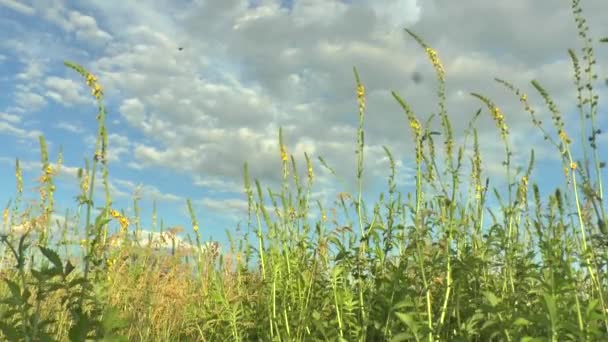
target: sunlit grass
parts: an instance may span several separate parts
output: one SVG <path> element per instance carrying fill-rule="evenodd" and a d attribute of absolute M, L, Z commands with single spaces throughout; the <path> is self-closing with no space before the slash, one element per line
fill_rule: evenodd
<path fill-rule="evenodd" d="M 438 116 L 419 117 L 405 95 L 392 92 L 396 107 L 404 111 L 403 129 L 410 129 L 415 167 L 415 192 L 402 194 L 395 183 L 396 167 L 392 154 L 385 148 L 389 164 L 387 190 L 371 205 L 363 200 L 366 100 L 365 77 L 354 68 L 354 104 L 360 119 L 356 138 L 357 194 L 340 193 L 333 205 L 310 199 L 318 166 L 337 176 L 331 166 L 319 155 L 317 163 L 305 153 L 306 173 L 299 175 L 295 157 L 286 149 L 282 129 L 278 133 L 278 157 L 282 182 L 279 189 L 264 188 L 258 180 L 251 179 L 244 163 L 244 192 L 248 202 L 247 231 L 237 237 L 228 232 L 229 245 L 223 247 L 201 240 L 204 218 L 197 218 L 190 199 L 187 203 L 193 232 L 187 249 L 178 237 L 182 228 L 157 226 L 156 209 L 151 216 L 159 235 L 142 242 L 138 198 L 133 199 L 133 218 L 112 204 L 106 155 L 108 148 L 102 82 L 76 63 L 65 63 L 82 76 L 99 106 L 97 138 L 93 158 L 77 173 L 80 189 L 73 215 L 55 212 L 55 178 L 62 165 L 62 153 L 51 163 L 44 138 L 40 136 L 41 168 L 36 204 L 24 202 L 23 177 L 19 159 L 15 163 L 16 193 L 13 201 L 3 209 L 2 226 L 10 234 L 2 235 L 0 329 L 3 339 L 18 341 L 99 339 L 149 341 L 308 341 L 312 340 L 345 341 L 608 341 L 607 229 L 602 174 L 605 164 L 599 150 L 598 103 L 593 47 L 577 1 L 573 1 L 573 10 L 583 47 L 580 54 L 569 49 L 581 126 L 566 126 L 563 114 L 539 80 L 530 81 L 538 96 L 531 96 L 507 80 L 495 79 L 506 88 L 505 96 L 515 96 L 561 160 L 561 169 L 555 169 L 555 178 L 563 177 L 563 184 L 544 199 L 534 178 L 534 151 L 530 149 L 525 167 L 516 167 L 510 142 L 509 114 L 501 111 L 500 102 L 489 98 L 480 91 L 471 93 L 471 101 L 479 101 L 480 110 L 473 114 L 461 145 L 456 142 L 446 101 L 445 82 L 449 79 L 438 52 L 412 31 L 406 31 L 418 43 L 436 71 Z M 496 183 L 486 177 L 475 120 L 485 114 L 496 122 L 496 138 L 504 144 L 505 181 Z M 553 120 L 542 123 L 532 105 L 533 98 L 545 104 Z M 96 189 L 103 189 L 102 203 L 94 202 Z M 508 185 L 504 193 L 490 186 L 504 182 Z M 430 130 L 434 119 L 440 120 L 440 132 Z M 501 205 L 498 211 L 490 209 L 491 197 Z M 579 157 L 572 151 L 575 144 L 583 152 Z M 58 226 L 53 215 L 66 216 Z"/>

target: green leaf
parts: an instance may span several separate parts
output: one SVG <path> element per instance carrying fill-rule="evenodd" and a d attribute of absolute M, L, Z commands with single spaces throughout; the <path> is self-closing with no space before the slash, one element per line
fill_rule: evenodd
<path fill-rule="evenodd" d="M 85 341 L 87 338 L 90 331 L 92 327 L 91 323 L 85 315 L 80 314 L 76 314 L 75 322 L 70 329 L 68 333 L 69 339 L 72 341 Z"/>
<path fill-rule="evenodd" d="M 518 317 L 520 318 L 515 319 L 513 323 L 516 326 L 526 326 L 532 324 L 530 321 L 522 317 Z"/>
<path fill-rule="evenodd" d="M 57 268 L 63 273 L 63 266 L 61 260 L 59 256 L 56 252 L 51 249 L 42 246 L 38 246 L 43 255 Z"/>
<path fill-rule="evenodd" d="M 48 277 L 47 279 L 62 275 L 63 273 L 62 269 L 56 267 L 53 267 L 49 268 L 42 269 L 41 272 L 44 276 Z"/>
<path fill-rule="evenodd" d="M 546 293 L 543 294 L 543 295 L 545 302 L 545 304 L 549 313 L 552 324 L 556 324 L 558 320 L 557 310 L 556 306 L 555 299 L 553 296 Z"/>
<path fill-rule="evenodd" d="M 414 336 L 417 341 L 419 339 L 418 334 L 419 327 L 413 315 L 404 313 L 398 313 L 397 311 L 396 315 L 402 322 L 406 324 L 406 326 L 410 329 Z M 396 341 L 394 340 L 400 335 L 394 337 L 392 341 Z M 398 341 L 402 341 L 405 339 L 398 339 Z"/>
<path fill-rule="evenodd" d="M 121 318 L 119 310 L 115 308 L 110 308 L 105 311 L 102 321 L 102 325 L 105 330 L 110 332 L 127 326 Z"/>
<path fill-rule="evenodd" d="M 598 306 L 599 302 L 599 300 L 597 299 L 593 299 L 591 300 L 590 300 L 585 311 L 586 315 L 586 316 L 588 319 L 593 316 L 591 315 L 596 312 L 596 307 Z"/>
<path fill-rule="evenodd" d="M 496 307 L 500 302 L 501 301 L 493 292 L 489 291 L 484 291 L 483 293 L 485 297 L 488 301 L 492 307 Z"/>
<path fill-rule="evenodd" d="M 4 322 L 0 322 L 0 330 L 9 341 L 17 341 L 21 340 L 21 336 L 18 330 L 14 327 L 9 325 Z"/>
<path fill-rule="evenodd" d="M 23 300 L 21 293 L 21 290 L 18 284 L 15 282 L 9 279 L 4 279 L 8 286 L 13 298 L 18 299 L 22 304 Z"/>
<path fill-rule="evenodd" d="M 526 336 L 521 339 L 521 342 L 544 342 L 546 339 L 541 338 L 537 337 Z"/>
<path fill-rule="evenodd" d="M 75 266 L 68 260 L 65 266 L 64 271 L 64 277 L 67 277 L 75 268 Z"/>
<path fill-rule="evenodd" d="M 391 340 L 392 341 L 390 342 L 412 341 L 412 335 L 408 333 L 403 332 L 395 335 L 394 336 Z"/>

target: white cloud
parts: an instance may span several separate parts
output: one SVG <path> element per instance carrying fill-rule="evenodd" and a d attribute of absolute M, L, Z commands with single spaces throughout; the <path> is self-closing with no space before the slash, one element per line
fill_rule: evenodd
<path fill-rule="evenodd" d="M 4 122 L 0 121 L 0 132 L 24 139 L 28 139 L 37 140 L 42 133 L 41 131 L 37 130 L 28 130 L 20 128 L 16 126 L 9 122 Z"/>
<path fill-rule="evenodd" d="M 126 138 L 127 132 L 110 137 L 110 158 L 145 172 L 147 167 L 160 167 L 191 176 L 195 184 L 218 193 L 223 188 L 240 193 L 243 161 L 248 161 L 252 178 L 260 178 L 265 184 L 277 185 L 281 175 L 278 145 L 278 126 L 283 126 L 286 148 L 296 156 L 299 168 L 304 168 L 304 151 L 312 155 L 320 184 L 330 193 L 340 186 L 324 172 L 315 158 L 321 154 L 347 183 L 353 183 L 356 165 L 354 154 L 358 120 L 353 66 L 357 66 L 367 90 L 365 183 L 378 182 L 389 174 L 382 146 L 389 146 L 400 169 L 399 184 L 410 184 L 413 150 L 407 119 L 389 92 L 395 89 L 409 104 L 422 121 L 438 111 L 435 74 L 422 48 L 401 29 L 408 26 L 438 51 L 447 72 L 446 99 L 457 142 L 461 140 L 469 119 L 482 104 L 468 94 L 475 91 L 487 96 L 503 109 L 520 163 L 527 158 L 530 145 L 542 149 L 528 116 L 515 96 L 492 80 L 496 77 L 507 79 L 528 92 L 541 117 L 550 123 L 549 114 L 528 82 L 535 78 L 545 84 L 564 112 L 572 107 L 575 96 L 566 48 L 577 47 L 576 30 L 568 5 L 517 0 L 507 4 L 475 0 L 465 2 L 400 0 L 374 1 L 300 0 L 289 10 L 280 7 L 277 1 L 262 1 L 251 10 L 245 0 L 193 2 L 181 7 L 170 1 L 139 3 L 111 0 L 93 0 L 76 12 L 63 2 L 53 1 L 44 12 L 44 18 L 84 41 L 103 42 L 87 61 L 112 101 L 118 104 L 121 122 L 139 138 Z M 8 45 L 23 54 L 25 67 L 17 74 L 16 105 L 25 108 L 45 105 L 43 96 L 75 103 L 77 95 L 86 88 L 49 74 L 45 53 L 48 46 L 35 48 L 32 37 L 24 43 L 15 39 Z M 501 177 L 501 146 L 491 117 L 485 107 L 478 126 L 489 173 Z M 600 24 L 608 3 L 598 0 L 583 2 L 592 29 Z M 421 74 L 421 82 L 412 82 L 414 72 Z M 552 158 L 546 153 L 537 153 L 538 160 Z M 605 52 L 598 51 L 597 61 L 605 60 Z M 46 80 L 44 89 L 31 85 Z M 436 138 L 438 150 L 443 137 Z M 433 128 L 440 129 L 437 119 Z"/>
<path fill-rule="evenodd" d="M 79 125 L 67 122 L 60 122 L 55 125 L 56 129 L 57 128 L 65 130 L 69 132 L 79 134 L 84 132 L 83 128 Z"/>
<path fill-rule="evenodd" d="M 183 201 L 183 197 L 169 192 L 163 191 L 154 186 L 145 184 L 138 184 L 130 180 L 114 179 L 113 182 L 125 192 L 128 192 L 134 195 L 142 198 L 146 198 L 153 199 L 157 201 L 170 202 L 176 202 Z"/>
<path fill-rule="evenodd" d="M 0 0 L 0 6 L 3 6 L 26 15 L 32 15 L 35 13 L 35 9 L 32 7 L 22 3 L 15 0 Z"/>
<path fill-rule="evenodd" d="M 85 89 L 82 84 L 71 79 L 67 79 L 54 76 L 46 77 L 44 84 L 47 88 L 46 96 L 52 98 L 53 100 L 66 106 L 71 106 L 75 104 L 81 104 L 94 103 L 89 96 L 84 94 Z"/>
<path fill-rule="evenodd" d="M 35 112 L 45 106 L 47 102 L 44 97 L 35 92 L 25 91 L 17 91 L 15 94 L 15 103 L 20 106 L 24 108 L 29 112 Z"/>
<path fill-rule="evenodd" d="M 10 114 L 2 112 L 0 112 L 0 119 L 13 124 L 17 124 L 21 122 L 21 117 L 17 115 Z"/>
<path fill-rule="evenodd" d="M 104 31 L 99 28 L 96 21 L 93 17 L 85 15 L 76 11 L 70 11 L 68 17 L 70 22 L 73 26 L 77 38 L 84 41 L 91 42 L 99 44 L 103 44 L 107 42 L 112 39 L 111 35 Z"/>
<path fill-rule="evenodd" d="M 225 199 L 220 199 L 207 198 L 197 201 L 196 203 L 210 210 L 215 213 L 221 213 L 229 217 L 237 217 L 242 218 L 247 214 L 248 204 L 247 200 L 239 198 Z"/>
<path fill-rule="evenodd" d="M 111 40 L 112 36 L 105 31 L 100 29 L 95 18 L 75 10 L 69 10 L 63 1 L 53 0 L 46 3 L 37 3 L 39 10 L 47 20 L 55 24 L 68 33 L 73 33 L 77 39 L 83 42 L 94 45 L 101 46 Z"/>

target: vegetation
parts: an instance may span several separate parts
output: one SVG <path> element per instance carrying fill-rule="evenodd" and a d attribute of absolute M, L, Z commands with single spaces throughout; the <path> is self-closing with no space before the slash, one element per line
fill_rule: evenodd
<path fill-rule="evenodd" d="M 445 73 L 437 52 L 415 34 L 407 31 L 427 54 L 437 74 L 438 116 L 420 120 L 403 96 L 392 93 L 409 124 L 415 155 L 415 192 L 404 195 L 395 186 L 395 164 L 388 149 L 384 149 L 391 162 L 387 189 L 371 207 L 361 199 L 364 154 L 365 86 L 354 69 L 358 107 L 357 164 L 358 193 L 340 195 L 332 208 L 309 199 L 314 180 L 313 159 L 305 154 L 307 174 L 298 175 L 295 158 L 287 153 L 280 130 L 279 141 L 283 183 L 280 189 L 265 189 L 244 170 L 245 193 L 249 204 L 249 229 L 244 236 L 230 237 L 229 252 L 219 255 L 200 240 L 199 224 L 189 203 L 196 250 L 187 253 L 176 247 L 168 254 L 132 237 L 140 229 L 137 216 L 129 218 L 113 207 L 105 160 L 107 137 L 102 87 L 91 73 L 74 63 L 65 63 L 84 77 L 99 105 L 96 157 L 78 173 L 81 183 L 76 220 L 65 219 L 61 228 L 63 238 L 82 227 L 81 257 L 76 260 L 62 239 L 54 239 L 54 179 L 62 164 L 60 155 L 56 163 L 50 163 L 44 139 L 40 138 L 42 170 L 38 203 L 24 206 L 21 167 L 16 161 L 17 194 L 4 210 L 3 225 L 11 234 L 2 236 L 0 328 L 2 338 L 13 341 L 97 340 L 172 341 L 308 341 L 312 340 L 367 341 L 602 341 L 608 340 L 608 234 L 602 177 L 605 162 L 600 159 L 598 113 L 594 51 L 578 1 L 573 0 L 573 12 L 584 49 L 570 52 L 580 115 L 580 157 L 575 157 L 572 127 L 566 127 L 560 110 L 538 79 L 531 83 L 552 115 L 552 127 L 541 122 L 528 96 L 506 80 L 497 79 L 507 93 L 517 97 L 562 161 L 564 184 L 545 199 L 533 179 L 534 154 L 532 149 L 526 169 L 515 167 L 506 116 L 495 102 L 480 93 L 471 94 L 482 106 L 472 119 L 463 144 L 457 147 L 445 102 Z M 497 124 L 497 135 L 504 144 L 504 164 L 508 185 L 502 194 L 485 176 L 474 119 L 488 112 Z M 178 231 L 161 227 L 162 236 L 175 241 Z M 95 189 L 104 189 L 103 203 L 93 202 Z M 493 196 L 501 205 L 496 213 L 488 204 Z M 430 130 L 434 118 L 440 121 L 441 133 Z M 120 228 L 116 239 L 108 235 L 113 224 Z M 320 157 L 320 165 L 333 173 L 331 167 Z M 345 222 L 337 223 L 339 210 Z"/>

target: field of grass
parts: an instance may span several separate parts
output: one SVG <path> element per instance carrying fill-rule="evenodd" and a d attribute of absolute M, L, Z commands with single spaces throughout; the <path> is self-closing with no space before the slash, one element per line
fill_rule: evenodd
<path fill-rule="evenodd" d="M 438 53 L 412 32 L 406 31 L 418 43 L 437 72 L 438 116 L 421 119 L 408 104 L 406 95 L 391 94 L 404 111 L 404 128 L 411 130 L 416 187 L 414 193 L 401 194 L 395 183 L 395 164 L 388 148 L 386 153 L 391 162 L 387 189 L 375 204 L 363 203 L 362 185 L 366 107 L 365 77 L 354 70 L 360 129 L 356 138 L 358 193 L 340 195 L 333 208 L 310 199 L 315 167 L 334 171 L 320 156 L 317 162 L 305 154 L 307 174 L 298 175 L 294 157 L 288 154 L 279 130 L 279 145 L 283 182 L 281 189 L 266 189 L 256 180 L 251 180 L 244 165 L 244 188 L 249 204 L 248 228 L 243 236 L 228 236 L 232 244 L 219 253 L 201 239 L 199 226 L 190 202 L 194 249 L 160 250 L 135 238 L 138 217 L 126 217 L 123 210 L 113 207 L 105 161 L 107 139 L 103 90 L 94 75 L 75 63 L 66 62 L 66 66 L 81 74 L 99 104 L 96 156 L 79 171 L 81 193 L 77 194 L 77 206 L 83 213 L 76 221 L 66 220 L 60 229 L 65 237 L 75 232 L 84 237 L 79 246 L 70 249 L 54 234 L 54 178 L 61 167 L 61 155 L 56 162 L 50 162 L 43 136 L 40 140 L 42 168 L 38 203 L 25 203 L 20 165 L 16 162 L 17 193 L 3 211 L 2 225 L 10 234 L 1 236 L 0 338 L 12 341 L 319 341 L 608 341 L 608 237 L 602 175 L 605 165 L 597 140 L 602 133 L 599 124 L 596 67 L 593 45 L 577 1 L 573 1 L 573 13 L 583 48 L 579 51 L 569 50 L 580 113 L 580 130 L 565 125 L 560 111 L 539 79 L 531 82 L 537 94 L 530 97 L 508 81 L 497 79 L 509 97 L 515 95 L 564 166 L 555 173 L 565 181 L 544 199 L 533 178 L 534 156 L 531 152 L 527 169 L 513 168 L 508 121 L 496 103 L 479 92 L 470 94 L 480 105 L 478 115 L 490 115 L 496 122 L 496 137 L 504 142 L 504 163 L 509 185 L 504 193 L 489 187 L 479 149 L 480 143 L 473 119 L 463 145 L 457 146 L 446 106 L 445 73 Z M 546 105 L 553 122 L 540 122 L 532 104 L 533 97 Z M 178 230 L 161 228 L 162 237 L 175 243 Z M 105 201 L 93 203 L 94 189 L 104 189 Z M 499 212 L 491 211 L 488 202 L 493 197 L 501 204 Z M 441 132 L 430 131 L 431 120 L 440 120 Z M 332 221 L 332 211 L 341 211 L 345 222 Z M 118 235 L 110 236 L 110 227 L 119 227 Z M 469 161 L 464 157 L 466 149 L 474 152 Z"/>

